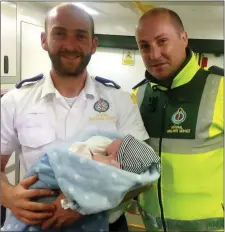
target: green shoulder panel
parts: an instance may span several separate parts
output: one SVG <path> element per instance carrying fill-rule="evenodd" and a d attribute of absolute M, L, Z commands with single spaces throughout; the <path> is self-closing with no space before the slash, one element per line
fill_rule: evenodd
<path fill-rule="evenodd" d="M 220 76 L 224 76 L 224 69 L 217 66 L 211 66 L 208 70 L 212 73 Z"/>

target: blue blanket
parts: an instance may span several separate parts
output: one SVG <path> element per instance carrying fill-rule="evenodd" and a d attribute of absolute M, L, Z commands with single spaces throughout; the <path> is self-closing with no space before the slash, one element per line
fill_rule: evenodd
<path fill-rule="evenodd" d="M 27 177 L 33 175 L 38 174 L 39 180 L 30 188 L 37 189 L 45 188 L 50 189 L 60 189 L 66 197 L 73 200 L 73 204 L 70 208 L 77 211 L 85 216 L 82 220 L 75 223 L 72 226 L 64 227 L 59 231 L 67 232 L 94 231 L 108 231 L 108 217 L 107 210 L 115 208 L 120 204 L 127 193 L 137 188 L 150 184 L 159 178 L 159 173 L 155 163 L 152 164 L 146 172 L 139 175 L 121 170 L 114 167 L 91 160 L 85 157 L 78 156 L 74 153 L 67 150 L 71 144 L 77 141 L 81 142 L 95 135 L 108 137 L 109 139 L 123 138 L 121 135 L 104 131 L 92 131 L 78 136 L 62 146 L 54 148 L 42 157 L 38 163 L 33 166 L 26 176 Z M 40 231 L 41 226 L 33 226 L 27 225 L 16 218 L 14 215 L 10 214 L 6 219 L 4 226 L 1 231 Z M 56 195 L 55 197 L 47 197 L 36 200 L 42 202 L 50 202 L 56 199 Z M 47 231 L 55 231 L 51 229 Z"/>

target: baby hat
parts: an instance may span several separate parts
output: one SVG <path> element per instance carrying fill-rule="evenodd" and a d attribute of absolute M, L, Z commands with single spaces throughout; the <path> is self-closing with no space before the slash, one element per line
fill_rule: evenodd
<path fill-rule="evenodd" d="M 121 169 L 135 173 L 139 174 L 145 171 L 150 168 L 151 165 L 156 164 L 156 166 L 159 172 L 160 172 L 160 157 L 154 152 L 153 148 L 146 143 L 138 140 L 132 136 L 128 135 L 124 137 L 124 138 L 117 155 L 117 162 L 119 162 L 121 166 Z"/>

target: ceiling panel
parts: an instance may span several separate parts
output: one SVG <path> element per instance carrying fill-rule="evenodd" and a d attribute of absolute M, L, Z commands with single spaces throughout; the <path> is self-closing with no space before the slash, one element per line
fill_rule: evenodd
<path fill-rule="evenodd" d="M 104 2 L 99 3 L 101 2 L 96 3 L 90 2 L 92 3 L 86 3 L 86 5 L 92 8 L 98 10 L 96 11 L 102 12 L 106 15 L 110 17 L 110 16 L 114 16 L 115 17 L 116 15 L 119 16 L 127 17 L 134 16 L 135 12 L 131 10 L 133 9 L 127 8 L 118 2 L 102 3 Z"/>
<path fill-rule="evenodd" d="M 134 35 L 137 22 L 139 18 L 143 12 L 148 10 L 155 6 L 159 6 L 168 8 L 173 10 L 178 13 L 182 20 L 184 24 L 185 28 L 190 34 L 193 38 L 206 37 L 214 38 L 218 37 L 222 37 L 223 25 L 224 18 L 223 13 L 223 1 L 210 1 L 210 2 L 206 0 L 197 2 L 189 0 L 185 1 L 150 1 L 137 1 L 109 2 L 105 1 L 98 2 L 82 2 L 87 6 L 98 11 L 100 15 L 92 15 L 95 22 L 96 33 L 105 34 L 130 35 Z M 35 2 L 45 8 L 46 10 L 59 4 L 59 2 Z M 210 35 L 207 34 L 208 28 L 210 28 Z"/>
<path fill-rule="evenodd" d="M 184 22 L 191 22 L 195 21 L 204 22 L 208 22 L 223 21 L 223 17 L 224 3 L 223 1 L 194 1 L 188 0 L 190 1 L 154 1 L 150 2 L 142 1 L 137 4 L 139 4 L 138 6 L 142 13 L 146 12 L 151 9 L 155 7 L 163 7 L 168 8 L 175 11 L 181 18 Z"/>
<path fill-rule="evenodd" d="M 137 12 L 132 2 L 83 2 L 81 3 L 99 12 L 99 15 L 95 16 L 98 17 L 106 17 L 104 16 L 111 17 L 121 16 L 124 17 L 131 17 L 136 15 L 138 13 Z M 42 6 L 42 7 L 46 7 L 46 10 L 48 10 L 53 7 L 61 3 L 59 2 L 38 2 L 35 4 L 38 4 Z"/>

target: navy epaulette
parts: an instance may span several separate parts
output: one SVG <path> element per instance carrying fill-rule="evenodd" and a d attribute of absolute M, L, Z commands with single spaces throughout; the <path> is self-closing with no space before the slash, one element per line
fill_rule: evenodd
<path fill-rule="evenodd" d="M 135 89 L 141 86 L 142 85 L 143 85 L 151 81 L 147 79 L 145 79 L 143 80 L 132 88 L 133 89 Z"/>
<path fill-rule="evenodd" d="M 16 88 L 18 89 L 22 87 L 24 83 L 31 82 L 35 83 L 36 82 L 42 79 L 43 79 L 44 75 L 42 74 L 40 74 L 32 78 L 26 79 L 23 80 L 16 84 Z"/>
<path fill-rule="evenodd" d="M 208 70 L 212 73 L 217 75 L 224 76 L 224 69 L 217 66 L 211 66 Z"/>
<path fill-rule="evenodd" d="M 115 87 L 113 88 L 120 89 L 121 88 L 118 84 L 111 80 L 106 79 L 98 76 L 97 77 L 96 75 L 95 80 L 106 86 L 111 87 Z"/>

